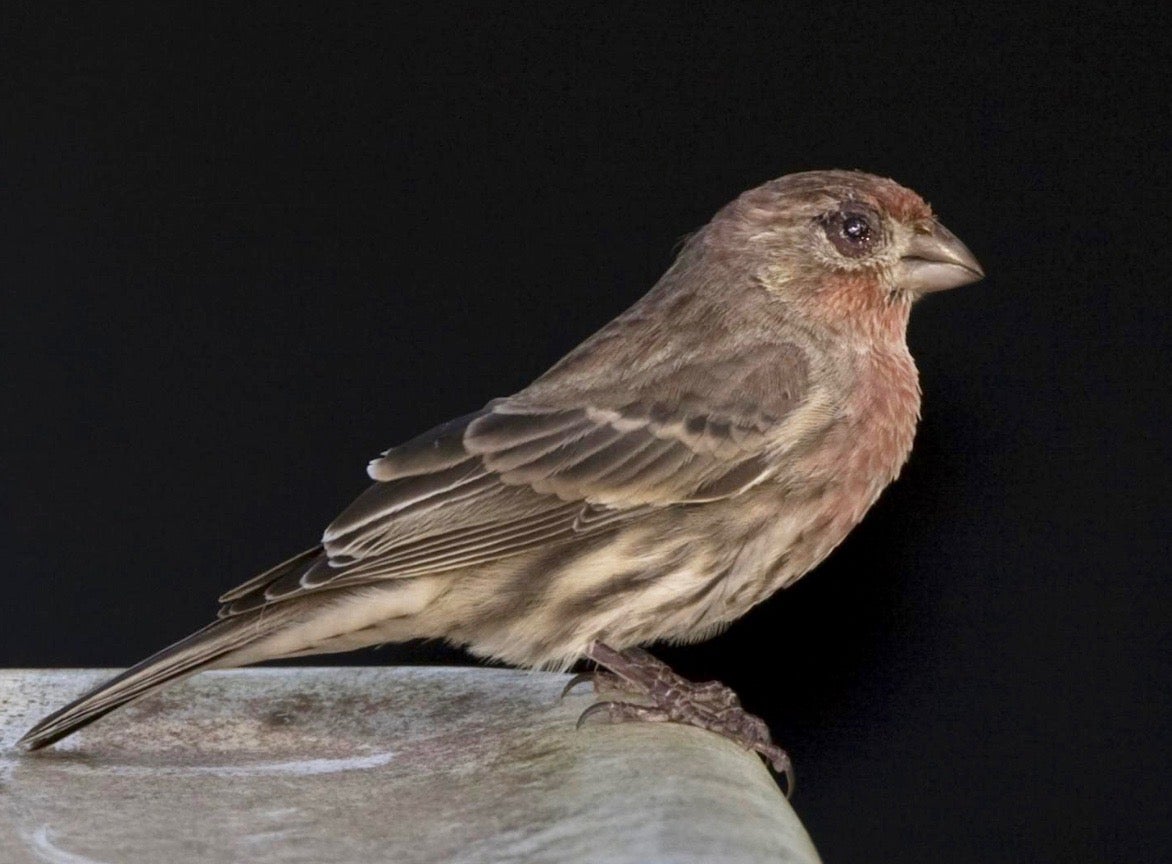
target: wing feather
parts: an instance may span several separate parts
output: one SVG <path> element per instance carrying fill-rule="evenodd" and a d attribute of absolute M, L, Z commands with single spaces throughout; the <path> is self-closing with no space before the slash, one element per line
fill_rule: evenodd
<path fill-rule="evenodd" d="M 760 394 L 733 387 L 733 401 L 702 397 L 670 382 L 660 382 L 653 400 L 630 394 L 617 400 L 613 392 L 567 394 L 559 405 L 531 401 L 527 390 L 435 428 L 372 460 L 368 472 L 377 482 L 355 500 L 324 532 L 321 549 L 308 551 L 223 595 L 221 616 L 229 616 L 311 592 L 453 570 L 489 562 L 632 521 L 658 509 L 734 496 L 766 478 L 775 463 L 777 432 L 808 396 L 799 385 L 805 369 L 796 367 L 786 392 Z M 689 381 L 687 369 L 678 369 L 681 380 Z"/>

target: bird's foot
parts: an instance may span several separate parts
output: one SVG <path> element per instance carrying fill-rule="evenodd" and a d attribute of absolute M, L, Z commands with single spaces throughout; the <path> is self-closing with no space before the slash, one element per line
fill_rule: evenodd
<path fill-rule="evenodd" d="M 629 684 L 617 675 L 600 668 L 576 674 L 570 680 L 565 686 L 561 694 L 561 698 L 565 698 L 581 685 L 589 683 L 596 695 L 621 695 L 636 696 L 642 692 Z"/>
<path fill-rule="evenodd" d="M 683 723 L 711 731 L 761 755 L 778 774 L 786 778 L 787 796 L 793 794 L 794 772 L 788 755 L 773 742 L 766 724 L 760 718 L 745 711 L 736 695 L 730 688 L 716 681 L 696 683 L 683 678 L 647 652 L 637 648 L 619 652 L 597 641 L 587 649 L 587 656 L 601 667 L 598 671 L 574 676 L 563 692 L 563 696 L 581 683 L 592 681 L 596 692 L 615 692 L 641 701 L 601 701 L 587 708 L 578 719 L 578 726 L 591 719 L 597 718 L 616 723 L 634 721 Z"/>

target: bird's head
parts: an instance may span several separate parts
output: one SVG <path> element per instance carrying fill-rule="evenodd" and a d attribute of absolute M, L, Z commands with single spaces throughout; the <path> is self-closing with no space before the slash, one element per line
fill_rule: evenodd
<path fill-rule="evenodd" d="M 925 294 L 976 282 L 985 274 L 970 250 L 936 219 L 930 207 L 920 196 L 889 179 L 855 171 L 812 171 L 784 176 L 745 193 L 721 211 L 710 225 L 709 248 L 736 251 L 738 259 L 752 262 L 753 276 L 771 295 L 830 324 L 879 317 L 902 329 L 910 303 Z"/>

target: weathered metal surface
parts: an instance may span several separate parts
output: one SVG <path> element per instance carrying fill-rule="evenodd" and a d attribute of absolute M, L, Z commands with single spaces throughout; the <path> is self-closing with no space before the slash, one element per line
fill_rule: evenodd
<path fill-rule="evenodd" d="M 557 698 L 567 676 L 502 670 L 438 668 L 285 668 L 206 673 L 116 713 L 47 751 L 25 755 L 12 744 L 35 719 L 109 675 L 107 670 L 0 670 L 0 860 L 6 864 L 162 864 L 236 862 L 461 862 L 815 862 L 818 858 L 806 834 L 760 759 L 709 733 L 668 724 L 573 727 L 586 697 Z"/>

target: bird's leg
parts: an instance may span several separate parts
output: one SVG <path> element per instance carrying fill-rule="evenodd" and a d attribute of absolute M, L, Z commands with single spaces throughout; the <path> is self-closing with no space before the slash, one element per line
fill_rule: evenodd
<path fill-rule="evenodd" d="M 595 693 L 599 695 L 609 694 L 626 696 L 632 698 L 645 697 L 649 695 L 655 676 L 649 673 L 653 670 L 658 674 L 672 675 L 671 669 L 644 650 L 637 647 L 618 652 L 596 641 L 586 655 L 597 664 L 597 668 L 574 675 L 561 691 L 563 698 L 580 685 L 586 683 L 592 684 Z M 597 645 L 600 650 L 608 652 L 609 663 L 605 663 L 588 653 Z"/>
<path fill-rule="evenodd" d="M 731 689 L 716 681 L 696 683 L 683 678 L 647 652 L 638 648 L 617 651 L 600 642 L 592 642 L 585 655 L 599 665 L 600 671 L 577 676 L 567 686 L 567 691 L 577 684 L 589 680 L 595 683 L 595 689 L 617 691 L 640 699 L 640 701 L 603 701 L 590 706 L 579 718 L 578 725 L 593 717 L 603 717 L 610 722 L 641 721 L 682 723 L 711 731 L 763 756 L 776 772 L 786 777 L 787 795 L 793 793 L 794 776 L 790 759 L 784 751 L 773 743 L 768 729 L 761 719 L 744 711 L 737 696 Z"/>
<path fill-rule="evenodd" d="M 641 648 L 632 648 L 622 652 L 615 651 L 601 643 L 594 643 L 586 654 L 597 664 L 597 668 L 574 675 L 563 689 L 563 698 L 582 683 L 591 683 L 596 694 L 610 693 L 636 697 L 648 695 L 655 676 L 648 673 L 653 669 L 671 674 L 670 668 Z M 597 645 L 600 651 L 609 652 L 607 664 L 588 653 Z"/>

